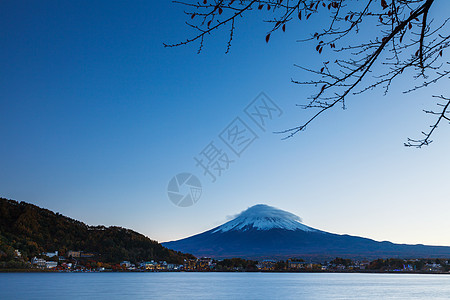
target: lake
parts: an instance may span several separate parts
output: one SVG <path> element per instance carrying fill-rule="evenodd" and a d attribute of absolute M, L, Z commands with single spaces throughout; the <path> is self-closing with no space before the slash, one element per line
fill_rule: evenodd
<path fill-rule="evenodd" d="M 0 273 L 0 299 L 154 299 L 450 299 L 450 276 L 446 275 L 398 274 L 359 274 L 337 273 L 181 273 Z"/>

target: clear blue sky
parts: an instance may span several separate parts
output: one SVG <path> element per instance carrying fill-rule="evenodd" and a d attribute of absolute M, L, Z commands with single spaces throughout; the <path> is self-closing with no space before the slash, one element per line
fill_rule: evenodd
<path fill-rule="evenodd" d="M 284 115 L 270 123 L 270 130 L 283 130 L 305 120 L 311 113 L 294 107 L 296 103 L 303 103 L 312 90 L 291 84 L 290 79 L 309 79 L 292 64 L 319 64 L 320 58 L 311 45 L 295 43 L 307 31 L 301 25 L 288 27 L 285 34 L 273 34 L 269 45 L 264 42 L 267 23 L 240 23 L 230 52 L 226 54 L 226 31 L 206 41 L 202 54 L 196 55 L 197 45 L 167 49 L 161 43 L 179 41 L 189 35 L 182 8 L 167 1 L 1 1 L 0 6 L 0 196 L 33 203 L 90 224 L 118 225 L 131 228 L 161 242 L 198 233 L 224 222 L 226 218 L 254 204 L 265 203 L 297 214 L 310 226 L 331 232 L 351 234 L 396 242 L 450 245 L 448 170 L 450 166 L 450 126 L 442 126 L 434 137 L 435 143 L 422 150 L 404 148 L 402 144 L 409 137 L 417 137 L 433 120 L 420 111 L 432 107 L 431 93 L 440 94 L 447 89 L 448 81 L 429 90 L 405 96 L 401 92 L 413 84 L 411 76 L 399 81 L 387 97 L 377 90 L 349 100 L 347 110 L 331 111 L 294 139 L 282 141 L 278 135 L 257 131 L 259 137 L 214 184 L 202 175 L 192 159 L 237 116 L 243 116 L 243 108 L 263 90 L 283 109 Z M 180 172 L 193 172 L 203 183 L 203 195 L 196 205 L 186 208 L 175 207 L 167 198 L 166 187 L 170 178 Z M 441 2 L 433 12 L 437 16 L 448 15 L 450 4 Z M 311 18 L 311 27 L 324 20 Z"/>

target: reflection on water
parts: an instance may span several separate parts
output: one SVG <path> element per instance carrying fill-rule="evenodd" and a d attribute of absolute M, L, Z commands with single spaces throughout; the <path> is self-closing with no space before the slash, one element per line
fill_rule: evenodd
<path fill-rule="evenodd" d="M 450 276 L 446 275 L 398 274 L 336 274 L 322 273 L 318 274 L 306 273 L 8 273 L 2 273 L 0 277 L 0 299 L 166 299 L 378 299 L 450 299 Z"/>

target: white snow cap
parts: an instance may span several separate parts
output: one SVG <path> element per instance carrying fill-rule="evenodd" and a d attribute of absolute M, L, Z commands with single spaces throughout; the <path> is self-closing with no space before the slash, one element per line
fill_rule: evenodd
<path fill-rule="evenodd" d="M 301 223 L 301 218 L 289 212 L 278 209 L 274 207 L 262 204 L 253 206 L 235 216 L 234 219 L 218 227 L 214 232 L 224 232 L 234 230 L 240 230 L 245 231 L 250 229 L 267 230 L 278 228 L 288 230 L 316 231 L 316 230 Z"/>

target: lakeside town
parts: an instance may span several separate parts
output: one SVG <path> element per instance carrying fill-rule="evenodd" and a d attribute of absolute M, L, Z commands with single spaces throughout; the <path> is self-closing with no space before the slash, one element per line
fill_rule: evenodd
<path fill-rule="evenodd" d="M 158 272 L 165 271 L 178 272 L 182 271 L 193 272 L 280 272 L 382 272 L 417 273 L 450 273 L 450 259 L 405 259 L 395 258 L 370 260 L 355 260 L 340 258 L 322 262 L 307 261 L 302 259 L 295 258 L 284 260 L 265 259 L 257 261 L 239 258 L 223 259 L 216 259 L 205 257 L 201 258 L 185 259 L 183 264 L 178 264 L 152 260 L 137 262 L 123 261 L 119 263 L 106 263 L 99 261 L 97 254 L 88 252 L 68 250 L 63 257 L 58 251 L 52 252 L 46 252 L 32 258 L 28 261 L 24 260 L 20 251 L 15 249 L 15 258 L 23 267 L 19 270 L 66 272 L 140 272 Z"/>

